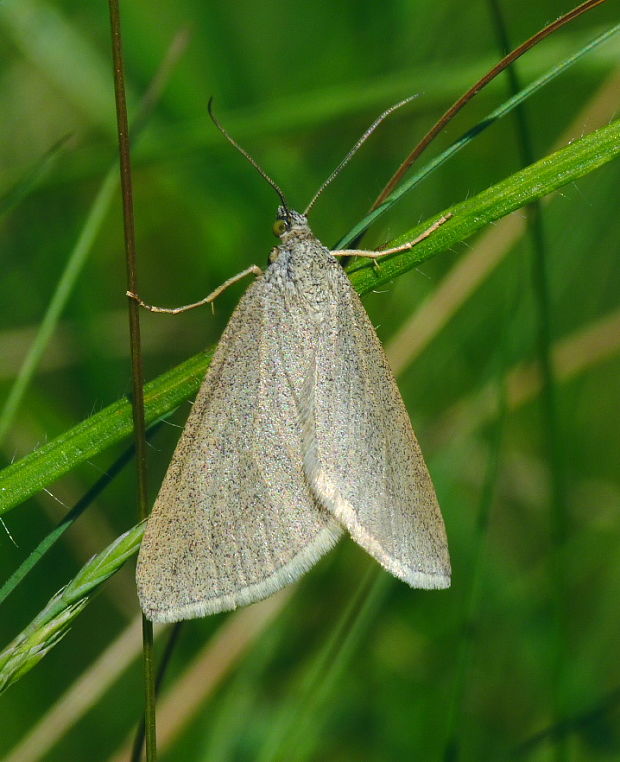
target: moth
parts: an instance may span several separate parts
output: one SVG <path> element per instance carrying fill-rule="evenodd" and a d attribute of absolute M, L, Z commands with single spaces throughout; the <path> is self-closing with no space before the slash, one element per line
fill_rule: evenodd
<path fill-rule="evenodd" d="M 306 215 L 290 209 L 281 190 L 212 117 L 219 128 L 275 188 L 281 199 L 274 230 L 281 242 L 272 250 L 266 271 L 248 268 L 258 275 L 239 302 L 226 327 L 177 446 L 147 524 L 137 564 L 137 591 L 144 614 L 154 622 L 172 622 L 228 610 L 263 599 L 301 576 L 346 533 L 388 571 L 415 588 L 447 588 L 450 583 L 450 564 L 445 529 L 433 485 L 383 348 L 359 298 L 337 259 L 342 255 L 376 257 L 411 247 L 420 239 L 384 252 L 330 251 L 312 234 Z M 400 103 L 380 116 L 319 191 L 333 178 L 376 125 Z M 128 294 L 150 310 L 176 312 L 148 306 L 133 294 Z M 445 218 L 441 219 L 420 237 L 428 236 Z M 211 301 L 221 288 L 200 303 Z"/>

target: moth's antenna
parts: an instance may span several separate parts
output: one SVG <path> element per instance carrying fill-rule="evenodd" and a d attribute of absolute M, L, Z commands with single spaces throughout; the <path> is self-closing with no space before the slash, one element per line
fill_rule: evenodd
<path fill-rule="evenodd" d="M 344 158 L 325 181 L 321 185 L 304 211 L 304 215 L 308 214 L 318 198 L 325 189 L 335 178 L 349 162 L 354 155 L 380 124 L 394 111 L 410 102 L 417 97 L 417 93 L 395 104 L 383 112 L 370 126 L 363 134 Z"/>
<path fill-rule="evenodd" d="M 283 192 L 278 185 L 266 172 L 250 154 L 232 137 L 223 126 L 213 112 L 213 97 L 210 97 L 208 103 L 208 112 L 213 122 L 217 128 L 233 147 L 237 149 L 272 187 L 276 192 L 280 199 L 288 217 L 289 207 Z"/>

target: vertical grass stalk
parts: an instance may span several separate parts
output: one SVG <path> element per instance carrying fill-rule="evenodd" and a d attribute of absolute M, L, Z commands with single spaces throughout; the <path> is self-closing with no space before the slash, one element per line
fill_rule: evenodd
<path fill-rule="evenodd" d="M 553 637 L 554 643 L 551 670 L 552 709 L 555 722 L 561 723 L 564 713 L 563 698 L 566 674 L 566 574 L 564 549 L 568 525 L 562 451 L 556 399 L 556 388 L 551 355 L 551 303 L 549 289 L 547 255 L 540 201 L 534 201 L 525 208 L 532 250 L 531 259 L 531 275 L 537 321 L 536 353 L 542 381 L 541 398 L 541 426 L 543 434 L 543 444 L 549 465 L 551 481 L 550 525 L 551 535 L 551 564 L 550 571 L 555 616 Z M 519 152 L 522 164 L 528 167 L 534 160 L 534 152 L 525 107 L 522 103 L 515 111 L 515 122 Z M 491 13 L 499 43 L 506 51 L 510 46 L 499 0 L 490 0 Z M 557 736 L 554 755 L 557 762 L 564 762 L 567 758 L 566 736 Z M 512 94 L 519 92 L 520 85 L 517 73 L 512 65 L 506 70 Z"/>
<path fill-rule="evenodd" d="M 117 122 L 124 225 L 124 236 L 127 276 L 127 289 L 134 293 L 138 292 L 134 219 L 129 134 L 124 81 L 120 13 L 118 0 L 109 0 Z M 143 388 L 144 384 L 140 338 L 139 307 L 135 301 L 128 299 L 128 309 L 132 378 L 132 408 L 136 456 L 139 518 L 146 519 L 148 512 L 147 476 L 146 465 L 146 435 Z M 143 642 L 145 697 L 145 733 L 147 762 L 156 762 L 155 682 L 153 652 L 153 628 L 151 623 L 143 616 Z"/>

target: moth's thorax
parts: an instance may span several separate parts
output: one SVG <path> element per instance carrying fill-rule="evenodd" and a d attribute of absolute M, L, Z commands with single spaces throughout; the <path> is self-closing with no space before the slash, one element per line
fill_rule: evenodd
<path fill-rule="evenodd" d="M 277 218 L 288 220 L 290 227 L 280 235 L 281 243 L 272 250 L 269 258 L 270 264 L 265 274 L 265 280 L 275 288 L 281 290 L 291 297 L 299 296 L 307 303 L 318 305 L 331 298 L 330 287 L 332 280 L 333 268 L 340 269 L 337 261 L 328 248 L 324 246 L 312 232 L 305 216 L 292 210 L 285 210 L 281 207 Z"/>

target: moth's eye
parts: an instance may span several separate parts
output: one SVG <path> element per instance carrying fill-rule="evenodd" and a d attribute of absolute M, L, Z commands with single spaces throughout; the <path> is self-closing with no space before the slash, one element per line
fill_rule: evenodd
<path fill-rule="evenodd" d="M 286 221 L 282 219 L 277 219 L 274 223 L 273 228 L 273 232 L 276 237 L 280 237 L 288 228 Z"/>

